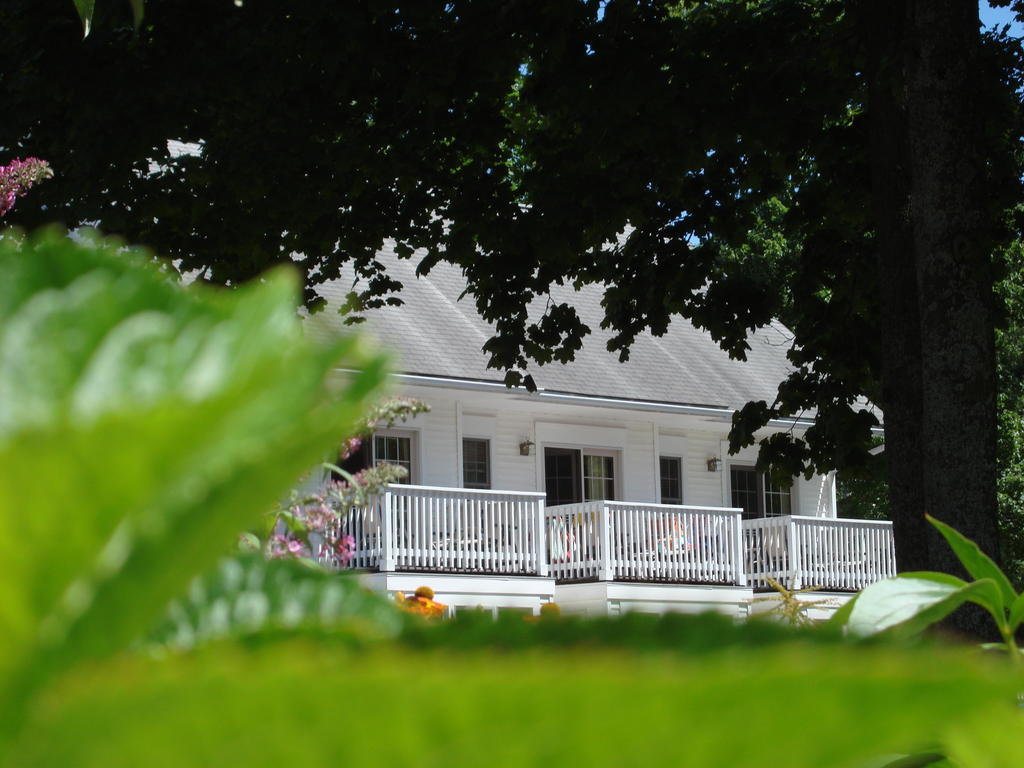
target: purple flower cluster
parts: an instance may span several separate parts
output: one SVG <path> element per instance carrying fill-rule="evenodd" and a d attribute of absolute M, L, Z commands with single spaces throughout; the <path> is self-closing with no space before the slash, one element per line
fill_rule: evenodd
<path fill-rule="evenodd" d="M 24 195 L 32 186 L 40 181 L 53 176 L 53 171 L 47 162 L 38 158 L 31 157 L 23 160 L 16 159 L 6 166 L 0 166 L 0 217 L 5 216 L 13 207 L 17 198 Z"/>
<path fill-rule="evenodd" d="M 315 556 L 319 560 L 340 568 L 345 566 L 354 554 L 356 546 L 356 539 L 342 531 L 342 519 L 351 512 L 351 503 L 342 499 L 341 492 L 349 487 L 342 483 L 331 482 L 318 493 L 306 496 L 277 513 L 277 529 L 266 542 L 266 555 L 271 558 L 309 558 Z M 314 550 L 314 542 L 319 545 Z"/>

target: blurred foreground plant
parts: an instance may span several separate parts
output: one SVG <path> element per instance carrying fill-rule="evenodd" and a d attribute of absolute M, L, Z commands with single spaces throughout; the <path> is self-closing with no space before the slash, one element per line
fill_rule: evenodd
<path fill-rule="evenodd" d="M 233 292 L 177 286 L 147 253 L 87 235 L 78 243 L 51 229 L 28 237 L 9 232 L 0 237 L 0 478 L 0 563 L 0 736 L 9 736 L 22 720 L 33 695 L 60 671 L 113 653 L 144 633 L 195 575 L 211 568 L 241 528 L 252 524 L 363 415 L 384 377 L 383 359 L 352 336 L 320 345 L 304 337 L 297 314 L 298 280 L 285 270 Z M 333 386 L 327 376 L 340 366 L 357 372 Z"/>
<path fill-rule="evenodd" d="M 856 634 L 874 634 L 885 633 L 892 636 L 910 636 L 943 619 L 965 603 L 973 603 L 985 609 L 993 619 L 1004 642 L 993 644 L 985 644 L 984 648 L 1008 651 L 1013 664 L 1020 666 L 1023 660 L 1014 636 L 1024 620 L 1024 594 L 1018 594 L 1003 571 L 974 543 L 946 524 L 928 516 L 928 520 L 940 531 L 966 570 L 976 580 L 968 582 L 949 574 L 934 572 L 909 572 L 869 585 L 839 610 L 831 620 L 834 625 L 847 627 Z"/>

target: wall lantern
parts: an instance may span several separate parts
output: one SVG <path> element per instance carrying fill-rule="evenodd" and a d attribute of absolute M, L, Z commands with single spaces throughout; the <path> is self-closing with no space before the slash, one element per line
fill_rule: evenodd
<path fill-rule="evenodd" d="M 519 451 L 521 456 L 527 456 L 531 455 L 535 443 L 528 438 L 519 444 Z"/>
<path fill-rule="evenodd" d="M 718 472 L 722 470 L 722 460 L 717 457 L 712 457 L 707 459 L 707 468 L 709 472 Z"/>

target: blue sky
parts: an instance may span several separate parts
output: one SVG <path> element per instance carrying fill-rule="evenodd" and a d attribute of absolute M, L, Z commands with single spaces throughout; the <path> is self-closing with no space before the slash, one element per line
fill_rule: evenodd
<path fill-rule="evenodd" d="M 1010 33 L 1016 36 L 1024 36 L 1024 25 L 1015 21 L 1013 12 L 1008 8 L 991 8 L 987 0 L 980 0 L 979 5 L 980 17 L 984 26 L 1000 26 L 1004 24 L 1009 24 L 1011 28 Z"/>

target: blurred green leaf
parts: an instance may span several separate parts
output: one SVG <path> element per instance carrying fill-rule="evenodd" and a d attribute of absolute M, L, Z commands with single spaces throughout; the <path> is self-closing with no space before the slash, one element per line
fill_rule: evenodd
<path fill-rule="evenodd" d="M 72 0 L 78 13 L 83 25 L 83 37 L 87 37 L 91 31 L 95 8 L 95 0 Z M 145 0 L 128 0 L 130 6 L 132 11 L 134 27 L 137 31 L 140 26 L 144 15 Z"/>
<path fill-rule="evenodd" d="M 393 603 L 381 595 L 363 589 L 354 576 L 327 572 L 317 566 L 290 559 L 267 560 L 259 553 L 221 559 L 211 574 L 193 579 L 185 596 L 172 602 L 163 621 L 150 635 L 147 642 L 163 645 L 170 649 L 182 651 L 216 640 L 277 633 L 318 631 L 354 633 L 365 639 L 392 638 L 398 634 L 406 618 Z"/>
<path fill-rule="evenodd" d="M 1017 594 L 1007 577 L 994 561 L 979 548 L 977 544 L 946 524 L 928 515 L 928 520 L 940 531 L 969 574 L 975 579 L 990 579 L 995 582 L 1001 593 L 1000 608 L 1011 606 L 1017 598 Z"/>
<path fill-rule="evenodd" d="M 76 9 L 83 25 L 83 36 L 87 36 L 90 33 L 94 11 L 95 0 L 73 0 Z"/>
<path fill-rule="evenodd" d="M 860 768 L 924 768 L 924 766 L 937 766 L 941 763 L 949 764 L 944 755 L 934 752 L 924 752 L 910 755 L 889 755 L 877 760 L 873 760 L 856 767 Z"/>
<path fill-rule="evenodd" d="M 999 598 L 998 589 L 992 579 L 982 579 L 968 584 L 952 576 L 927 572 L 919 572 L 883 580 L 870 585 L 860 592 L 849 611 L 846 624 L 854 634 L 871 634 L 885 632 L 892 635 L 905 636 L 913 635 L 946 616 L 967 601 L 973 601 L 991 610 L 991 600 Z"/>
<path fill-rule="evenodd" d="M 145 0 L 129 0 L 132 9 L 134 26 L 137 31 L 143 21 Z"/>
<path fill-rule="evenodd" d="M 5 577 L 0 583 L 0 723 L 13 729 L 27 697 L 56 671 L 118 649 L 146 630 L 195 575 L 210 568 L 245 526 L 253 523 L 356 422 L 383 377 L 382 360 L 351 338 L 320 345 L 304 337 L 296 311 L 298 285 L 294 273 L 282 271 L 231 292 L 183 288 L 146 253 L 101 240 L 78 244 L 55 230 L 28 237 L 0 237 L 0 447 L 0 518 L 7 533 L 0 541 Z M 361 371 L 335 387 L 326 381 L 337 366 Z"/>
<path fill-rule="evenodd" d="M 223 765 L 269 766 L 386 765 L 445 767 L 566 765 L 625 766 L 840 768 L 855 766 L 872 756 L 945 745 L 942 737 L 970 712 L 1006 729 L 991 749 L 1017 738 L 1014 696 L 1022 681 L 1003 667 L 945 650 L 815 647 L 797 643 L 692 656 L 678 653 L 635 654 L 580 648 L 529 653 L 416 651 L 388 645 L 371 652 L 299 639 L 247 647 L 220 645 L 158 661 L 127 657 L 79 671 L 45 696 L 7 764 L 30 768 Z M 962 761 L 959 768 L 980 768 L 990 763 Z"/>
<path fill-rule="evenodd" d="M 1024 594 L 1017 597 L 1010 607 L 1008 623 L 1010 632 L 1014 632 L 1024 619 Z"/>

